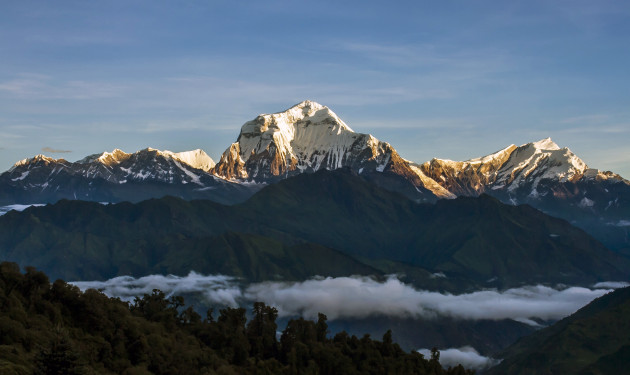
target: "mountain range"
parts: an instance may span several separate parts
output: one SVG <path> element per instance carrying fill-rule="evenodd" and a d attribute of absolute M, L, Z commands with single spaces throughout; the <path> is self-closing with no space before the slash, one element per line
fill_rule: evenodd
<path fill-rule="evenodd" d="M 118 150 L 92 155 L 75 162 L 40 155 L 20 161 L 0 176 L 0 205 L 52 203 L 62 199 L 77 199 L 101 202 L 139 201 L 170 195 L 186 199 L 207 199 L 226 204 L 242 203 L 262 187 L 301 173 L 348 168 L 372 183 L 420 202 L 435 202 L 440 199 L 487 194 L 509 204 L 528 204 L 546 213 L 565 219 L 589 232 L 608 247 L 623 254 L 630 255 L 630 182 L 615 173 L 593 169 L 567 148 L 561 148 L 549 138 L 519 146 L 512 145 L 486 156 L 465 161 L 435 159 L 419 164 L 402 158 L 392 146 L 369 135 L 355 132 L 327 107 L 311 101 L 304 101 L 282 112 L 261 115 L 243 125 L 236 142 L 229 146 L 216 164 L 203 150 L 176 153 L 148 148 L 131 154 Z"/>
<path fill-rule="evenodd" d="M 246 199 L 256 190 L 245 184 L 234 183 L 217 177 L 210 173 L 215 163 L 204 151 L 198 150 L 176 153 L 148 148 L 131 154 L 118 150 L 91 155 L 75 162 L 69 162 L 63 159 L 54 159 L 41 155 L 20 161 L 0 176 L 0 201 L 4 204 L 22 204 L 54 202 L 60 199 L 75 199 L 102 202 L 137 201 L 167 195 L 175 195 L 188 199 L 198 199 L 211 198 L 215 201 L 229 203 Z"/>

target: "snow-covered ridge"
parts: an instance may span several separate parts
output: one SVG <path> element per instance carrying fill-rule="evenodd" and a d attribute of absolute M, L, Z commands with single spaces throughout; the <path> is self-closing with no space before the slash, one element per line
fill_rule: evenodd
<path fill-rule="evenodd" d="M 149 148 L 133 153 L 126 153 L 119 149 L 108 152 L 90 155 L 76 162 L 68 162 L 63 159 L 54 159 L 41 155 L 18 162 L 8 171 L 10 180 L 15 183 L 23 180 L 29 186 L 47 187 L 50 179 L 63 171 L 66 175 L 81 176 L 88 179 L 102 179 L 114 184 L 123 184 L 133 181 L 150 181 L 174 184 L 185 184 L 192 183 L 202 186 L 206 186 L 205 182 L 212 184 L 217 178 L 210 173 L 215 162 L 201 149 L 176 153 L 169 151 L 165 151 Z"/>
<path fill-rule="evenodd" d="M 96 162 L 109 166 L 119 164 L 123 161 L 128 159 L 131 155 L 119 149 L 116 149 L 111 152 L 104 152 L 100 154 L 96 154 L 90 155 L 76 162 L 78 163 L 83 164 L 95 163 Z"/>
<path fill-rule="evenodd" d="M 503 149 L 489 155 L 464 161 L 456 161 L 440 159 L 434 159 L 419 166 L 422 172 L 448 191 L 455 195 L 477 195 L 487 191 L 499 192 L 503 191 L 510 195 L 519 190 L 530 198 L 537 198 L 541 195 L 550 194 L 556 194 L 548 189 L 555 184 L 559 184 L 584 180 L 613 180 L 624 181 L 620 176 L 610 172 L 604 172 L 590 168 L 568 148 L 561 148 L 548 137 L 539 141 L 524 144 L 520 146 L 511 145 Z M 539 186 L 543 181 L 548 187 L 546 191 L 538 191 Z"/>
<path fill-rule="evenodd" d="M 193 167 L 197 169 L 203 170 L 207 172 L 211 170 L 216 164 L 213 159 L 200 149 L 195 150 L 176 153 L 172 153 L 172 157 Z"/>
<path fill-rule="evenodd" d="M 496 184 L 506 186 L 511 190 L 516 189 L 523 182 L 528 181 L 533 183 L 535 189 L 539 182 L 544 179 L 562 182 L 572 181 L 583 176 L 588 167 L 583 161 L 567 148 L 561 148 L 549 138 L 536 142 L 525 144 L 515 149 L 511 154 L 507 162 L 503 165 L 498 173 Z"/>
<path fill-rule="evenodd" d="M 111 152 L 105 152 L 88 156 L 78 161 L 77 163 L 86 164 L 97 162 L 104 165 L 109 166 L 117 165 L 129 159 L 133 156 L 141 153 L 152 152 L 157 154 L 166 158 L 171 158 L 184 163 L 194 168 L 203 170 L 207 172 L 211 170 L 215 163 L 203 150 L 199 149 L 176 153 L 166 150 L 160 150 L 152 148 L 147 148 L 133 154 L 125 152 L 119 149 L 116 149 Z"/>
<path fill-rule="evenodd" d="M 14 164 L 8 171 L 10 172 L 21 166 L 23 166 L 40 162 L 50 163 L 57 162 L 64 160 L 65 159 L 56 159 L 49 157 L 46 156 L 42 154 L 39 154 L 31 158 L 26 158 L 19 161 Z"/>
<path fill-rule="evenodd" d="M 513 152 L 517 147 L 513 143 L 511 145 L 503 149 L 496 152 L 479 158 L 471 159 L 464 161 L 472 164 L 475 163 L 489 163 L 494 162 L 498 160 L 503 160 Z"/>

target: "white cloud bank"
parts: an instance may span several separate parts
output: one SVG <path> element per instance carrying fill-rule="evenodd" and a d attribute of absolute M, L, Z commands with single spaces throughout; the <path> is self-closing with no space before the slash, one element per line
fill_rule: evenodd
<path fill-rule="evenodd" d="M 151 294 L 154 289 L 158 289 L 164 292 L 168 297 L 185 293 L 201 293 L 210 302 L 234 307 L 238 306 L 238 302 L 242 297 L 241 289 L 235 282 L 235 278 L 222 275 L 212 275 L 206 276 L 191 272 L 186 276 L 182 277 L 171 275 L 166 276 L 160 275 L 151 275 L 135 279 L 130 276 L 123 276 L 104 281 L 84 281 L 70 282 L 82 290 L 91 289 L 97 289 L 111 297 L 118 297 L 126 301 L 132 301 L 136 296 L 141 297 L 145 294 Z"/>
<path fill-rule="evenodd" d="M 461 348 L 453 348 L 442 350 L 440 350 L 440 356 L 439 361 L 442 366 L 447 367 L 454 367 L 460 364 L 465 368 L 477 370 L 486 369 L 499 363 L 501 361 L 488 357 L 482 356 L 473 348 L 469 346 L 466 346 Z M 431 351 L 428 349 L 421 349 L 417 351 L 424 355 L 427 359 L 431 358 Z"/>
<path fill-rule="evenodd" d="M 373 315 L 382 315 L 402 317 L 428 317 L 445 316 L 461 319 L 491 319 L 498 320 L 507 318 L 532 323 L 531 318 L 550 319 L 558 319 L 571 314 L 597 297 L 606 294 L 608 290 L 573 287 L 560 290 L 540 285 L 509 289 L 501 292 L 494 290 L 486 290 L 457 295 L 417 290 L 395 278 L 390 278 L 383 283 L 366 277 L 339 277 L 337 278 L 315 279 L 297 283 L 270 282 L 251 285 L 245 292 L 245 297 L 250 300 L 260 300 L 278 307 L 281 316 L 301 315 L 307 317 L 316 317 L 318 312 L 323 312 L 331 319 L 353 317 L 365 317 Z"/>
<path fill-rule="evenodd" d="M 534 319 L 559 319 L 571 314 L 594 299 L 607 293 L 612 289 L 626 285 L 622 282 L 599 283 L 594 288 L 574 287 L 559 289 L 538 285 L 510 289 L 503 291 L 485 290 L 459 295 L 418 290 L 392 276 L 383 283 L 368 277 L 357 277 L 317 278 L 301 282 L 266 282 L 240 286 L 236 278 L 219 275 L 205 276 L 192 272 L 186 277 L 153 275 L 136 279 L 128 276 L 119 277 L 106 281 L 72 282 L 83 290 L 90 288 L 102 290 L 106 294 L 130 301 L 135 297 L 159 289 L 170 295 L 181 293 L 200 293 L 211 303 L 236 306 L 240 303 L 260 301 L 278 308 L 280 317 L 301 316 L 314 319 L 320 311 L 332 320 L 343 318 L 360 318 L 379 315 L 398 317 L 421 317 L 425 318 L 444 317 L 473 320 L 488 319 L 494 320 L 511 319 L 535 325 Z"/>

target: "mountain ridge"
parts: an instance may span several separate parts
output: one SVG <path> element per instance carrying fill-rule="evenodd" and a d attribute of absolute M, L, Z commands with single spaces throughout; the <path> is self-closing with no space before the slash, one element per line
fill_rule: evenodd
<path fill-rule="evenodd" d="M 111 152 L 89 155 L 75 162 L 70 162 L 64 159 L 55 159 L 41 155 L 19 161 L 7 171 L 0 175 L 0 204 L 15 204 L 52 203 L 60 199 L 81 199 L 101 202 L 138 201 L 170 194 L 189 199 L 212 199 L 219 202 L 232 203 L 246 199 L 258 188 L 254 185 L 236 184 L 208 173 L 214 165 L 214 161 L 201 149 L 177 153 L 149 148 L 132 153 L 126 153 L 118 149 Z"/>
<path fill-rule="evenodd" d="M 199 178 L 191 169 L 200 169 L 210 176 L 239 183 L 250 181 L 269 183 L 299 173 L 348 167 L 361 174 L 372 172 L 389 172 L 410 182 L 420 195 L 432 195 L 429 199 L 478 195 L 485 192 L 494 193 L 498 190 L 513 193 L 525 184 L 532 188 L 527 197 L 536 198 L 541 194 L 536 189 L 542 180 L 555 180 L 560 183 L 573 182 L 580 180 L 621 182 L 630 185 L 629 181 L 614 173 L 590 168 L 578 157 L 567 148 L 561 148 L 549 138 L 517 146 L 513 144 L 492 154 L 463 161 L 434 158 L 421 164 L 403 159 L 389 143 L 380 141 L 369 134 L 356 133 L 327 107 L 307 99 L 284 111 L 260 115 L 243 125 L 236 142 L 227 148 L 216 163 L 201 149 L 175 153 L 148 148 L 132 153 L 126 153 L 120 149 L 87 156 L 75 162 L 51 158 L 41 154 L 16 162 L 7 172 L 12 174 L 12 182 L 27 179 L 29 174 L 16 176 L 13 172 L 30 165 L 55 163 L 64 168 L 86 165 L 87 171 L 73 171 L 87 177 L 102 176 L 108 180 L 115 176 L 110 172 L 98 170 L 98 166 L 114 167 L 132 159 L 139 159 L 143 155 L 152 153 L 165 159 L 174 161 L 185 176 L 173 179 L 173 173 L 162 173 L 161 180 L 172 183 L 199 183 Z M 152 178 L 151 172 L 134 171 L 130 169 L 124 178 L 114 178 L 117 183 L 125 183 L 125 178 L 138 179 Z"/>
<path fill-rule="evenodd" d="M 208 201 L 187 201 L 171 197 L 144 201 L 137 204 L 123 203 L 108 205 L 70 200 L 43 207 L 32 207 L 22 212 L 10 212 L 0 217 L 0 254 L 3 258 L 27 264 L 36 261 L 34 265 L 60 277 L 68 277 L 46 267 L 62 263 L 71 268 L 72 274 L 90 272 L 91 278 L 110 278 L 115 276 L 116 259 L 132 262 L 138 271 L 156 272 L 153 263 L 172 252 L 180 253 L 186 243 L 192 246 L 200 238 L 210 239 L 231 232 L 262 236 L 289 246 L 304 243 L 312 243 L 341 252 L 374 269 L 393 261 L 404 264 L 425 282 L 431 273 L 441 272 L 449 278 L 443 281 L 469 280 L 461 285 L 484 285 L 488 287 L 519 286 L 523 283 L 591 283 L 626 277 L 630 262 L 563 220 L 550 217 L 528 206 L 509 206 L 487 195 L 476 198 L 464 197 L 453 200 L 440 200 L 437 205 L 416 203 L 399 194 L 382 189 L 349 170 L 322 171 L 311 174 L 301 174 L 264 188 L 244 203 L 230 206 Z M 104 257 L 108 261 L 89 262 L 92 256 Z M 212 240 L 198 242 L 212 248 Z M 216 272 L 211 267 L 196 272 Z M 72 256 L 80 256 L 81 262 L 73 260 Z M 113 267 L 100 269 L 111 262 Z M 383 273 L 392 268 L 383 266 Z"/>
<path fill-rule="evenodd" d="M 310 173 L 325 169 L 349 168 L 371 182 L 383 188 L 401 193 L 413 200 L 427 202 L 486 193 L 508 204 L 526 203 L 549 214 L 566 219 L 587 230 L 611 248 L 623 254 L 630 255 L 630 182 L 617 174 L 591 168 L 568 148 L 561 148 L 549 138 L 519 146 L 511 145 L 489 155 L 464 161 L 454 161 L 435 158 L 421 164 L 404 159 L 389 143 L 378 140 L 371 135 L 355 132 L 326 106 L 306 100 L 280 112 L 260 115 L 243 125 L 236 141 L 227 148 L 216 163 L 201 150 L 176 153 L 148 148 L 131 154 L 120 151 L 91 155 L 76 162 L 52 159 L 42 155 L 20 161 L 0 176 L 0 204 L 15 204 L 50 203 L 60 199 L 80 199 L 111 202 L 134 201 L 171 195 L 187 199 L 207 199 L 230 204 L 242 202 L 263 186 L 302 173 Z"/>

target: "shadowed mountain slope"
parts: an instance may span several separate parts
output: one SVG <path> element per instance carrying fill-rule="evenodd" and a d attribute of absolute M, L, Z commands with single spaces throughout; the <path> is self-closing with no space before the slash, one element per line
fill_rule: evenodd
<path fill-rule="evenodd" d="M 333 276 L 333 263 L 342 258 L 348 262 L 348 274 L 355 272 L 364 274 L 374 268 L 392 272 L 397 262 L 424 275 L 436 272 L 484 285 L 502 287 L 531 283 L 587 284 L 598 281 L 625 279 L 630 269 L 629 261 L 608 250 L 585 233 L 563 220 L 553 218 L 527 206 L 507 206 L 488 196 L 442 201 L 435 205 L 416 204 L 402 196 L 379 188 L 346 170 L 300 175 L 266 187 L 245 203 L 235 206 L 226 206 L 208 201 L 185 201 L 174 198 L 154 199 L 135 204 L 126 203 L 107 205 L 76 201 L 64 201 L 44 207 L 32 207 L 21 213 L 11 212 L 0 218 L 0 255 L 4 259 L 37 266 L 56 277 L 105 278 L 128 273 L 139 275 L 155 272 L 187 273 L 184 258 L 199 272 L 224 272 L 216 261 L 201 261 L 210 258 L 223 259 L 235 251 L 269 259 L 260 262 L 274 262 L 284 278 L 302 278 L 314 273 Z M 321 263 L 304 262 L 319 266 L 301 274 L 291 274 L 289 264 L 281 262 L 291 259 L 291 250 L 307 257 L 308 252 L 295 250 L 304 246 L 320 251 Z M 263 275 L 263 267 L 234 256 L 238 264 L 230 271 L 255 279 Z"/>

